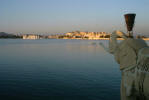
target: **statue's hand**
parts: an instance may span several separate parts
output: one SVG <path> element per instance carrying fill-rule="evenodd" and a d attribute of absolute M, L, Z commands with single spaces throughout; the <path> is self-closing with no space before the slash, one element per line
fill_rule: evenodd
<path fill-rule="evenodd" d="M 117 35 L 115 30 L 113 33 L 112 31 L 111 38 L 117 38 Z"/>
<path fill-rule="evenodd" d="M 118 30 L 114 32 L 116 33 L 116 34 L 124 39 L 128 38 L 127 37 L 124 32 Z"/>

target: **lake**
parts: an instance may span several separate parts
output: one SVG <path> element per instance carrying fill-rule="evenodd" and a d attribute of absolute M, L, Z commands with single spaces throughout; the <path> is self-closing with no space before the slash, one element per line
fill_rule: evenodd
<path fill-rule="evenodd" d="M 105 51 L 103 48 L 98 45 L 100 41 L 106 45 L 107 45 L 109 41 L 103 40 L 63 40 L 49 39 L 33 40 L 11 39 L 0 39 L 0 96 L 1 100 L 111 100 L 109 99 L 116 100 L 120 100 L 120 89 L 121 73 L 119 69 L 119 65 L 115 61 L 113 56 Z"/>

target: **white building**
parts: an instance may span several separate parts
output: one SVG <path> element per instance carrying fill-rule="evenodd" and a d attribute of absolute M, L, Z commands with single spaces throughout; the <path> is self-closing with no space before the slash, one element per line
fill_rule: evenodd
<path fill-rule="evenodd" d="M 30 34 L 26 34 L 28 35 L 23 35 L 23 39 L 40 39 L 40 36 L 38 35 Z"/>

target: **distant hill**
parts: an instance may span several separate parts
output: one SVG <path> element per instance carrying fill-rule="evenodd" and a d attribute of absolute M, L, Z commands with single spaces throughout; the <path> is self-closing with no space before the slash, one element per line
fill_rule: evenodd
<path fill-rule="evenodd" d="M 0 38 L 20 38 L 22 37 L 18 36 L 12 34 L 9 34 L 4 32 L 0 32 Z"/>
<path fill-rule="evenodd" d="M 4 32 L 0 32 L 0 36 L 12 36 L 14 35 L 10 34 Z"/>

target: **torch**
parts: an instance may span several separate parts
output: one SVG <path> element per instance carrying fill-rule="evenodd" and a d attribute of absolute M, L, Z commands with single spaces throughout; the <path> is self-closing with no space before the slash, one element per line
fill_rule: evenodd
<path fill-rule="evenodd" d="M 129 37 L 133 37 L 133 30 L 135 19 L 136 14 L 132 13 L 128 13 L 130 14 L 126 14 L 124 15 L 127 28 L 128 36 Z"/>

